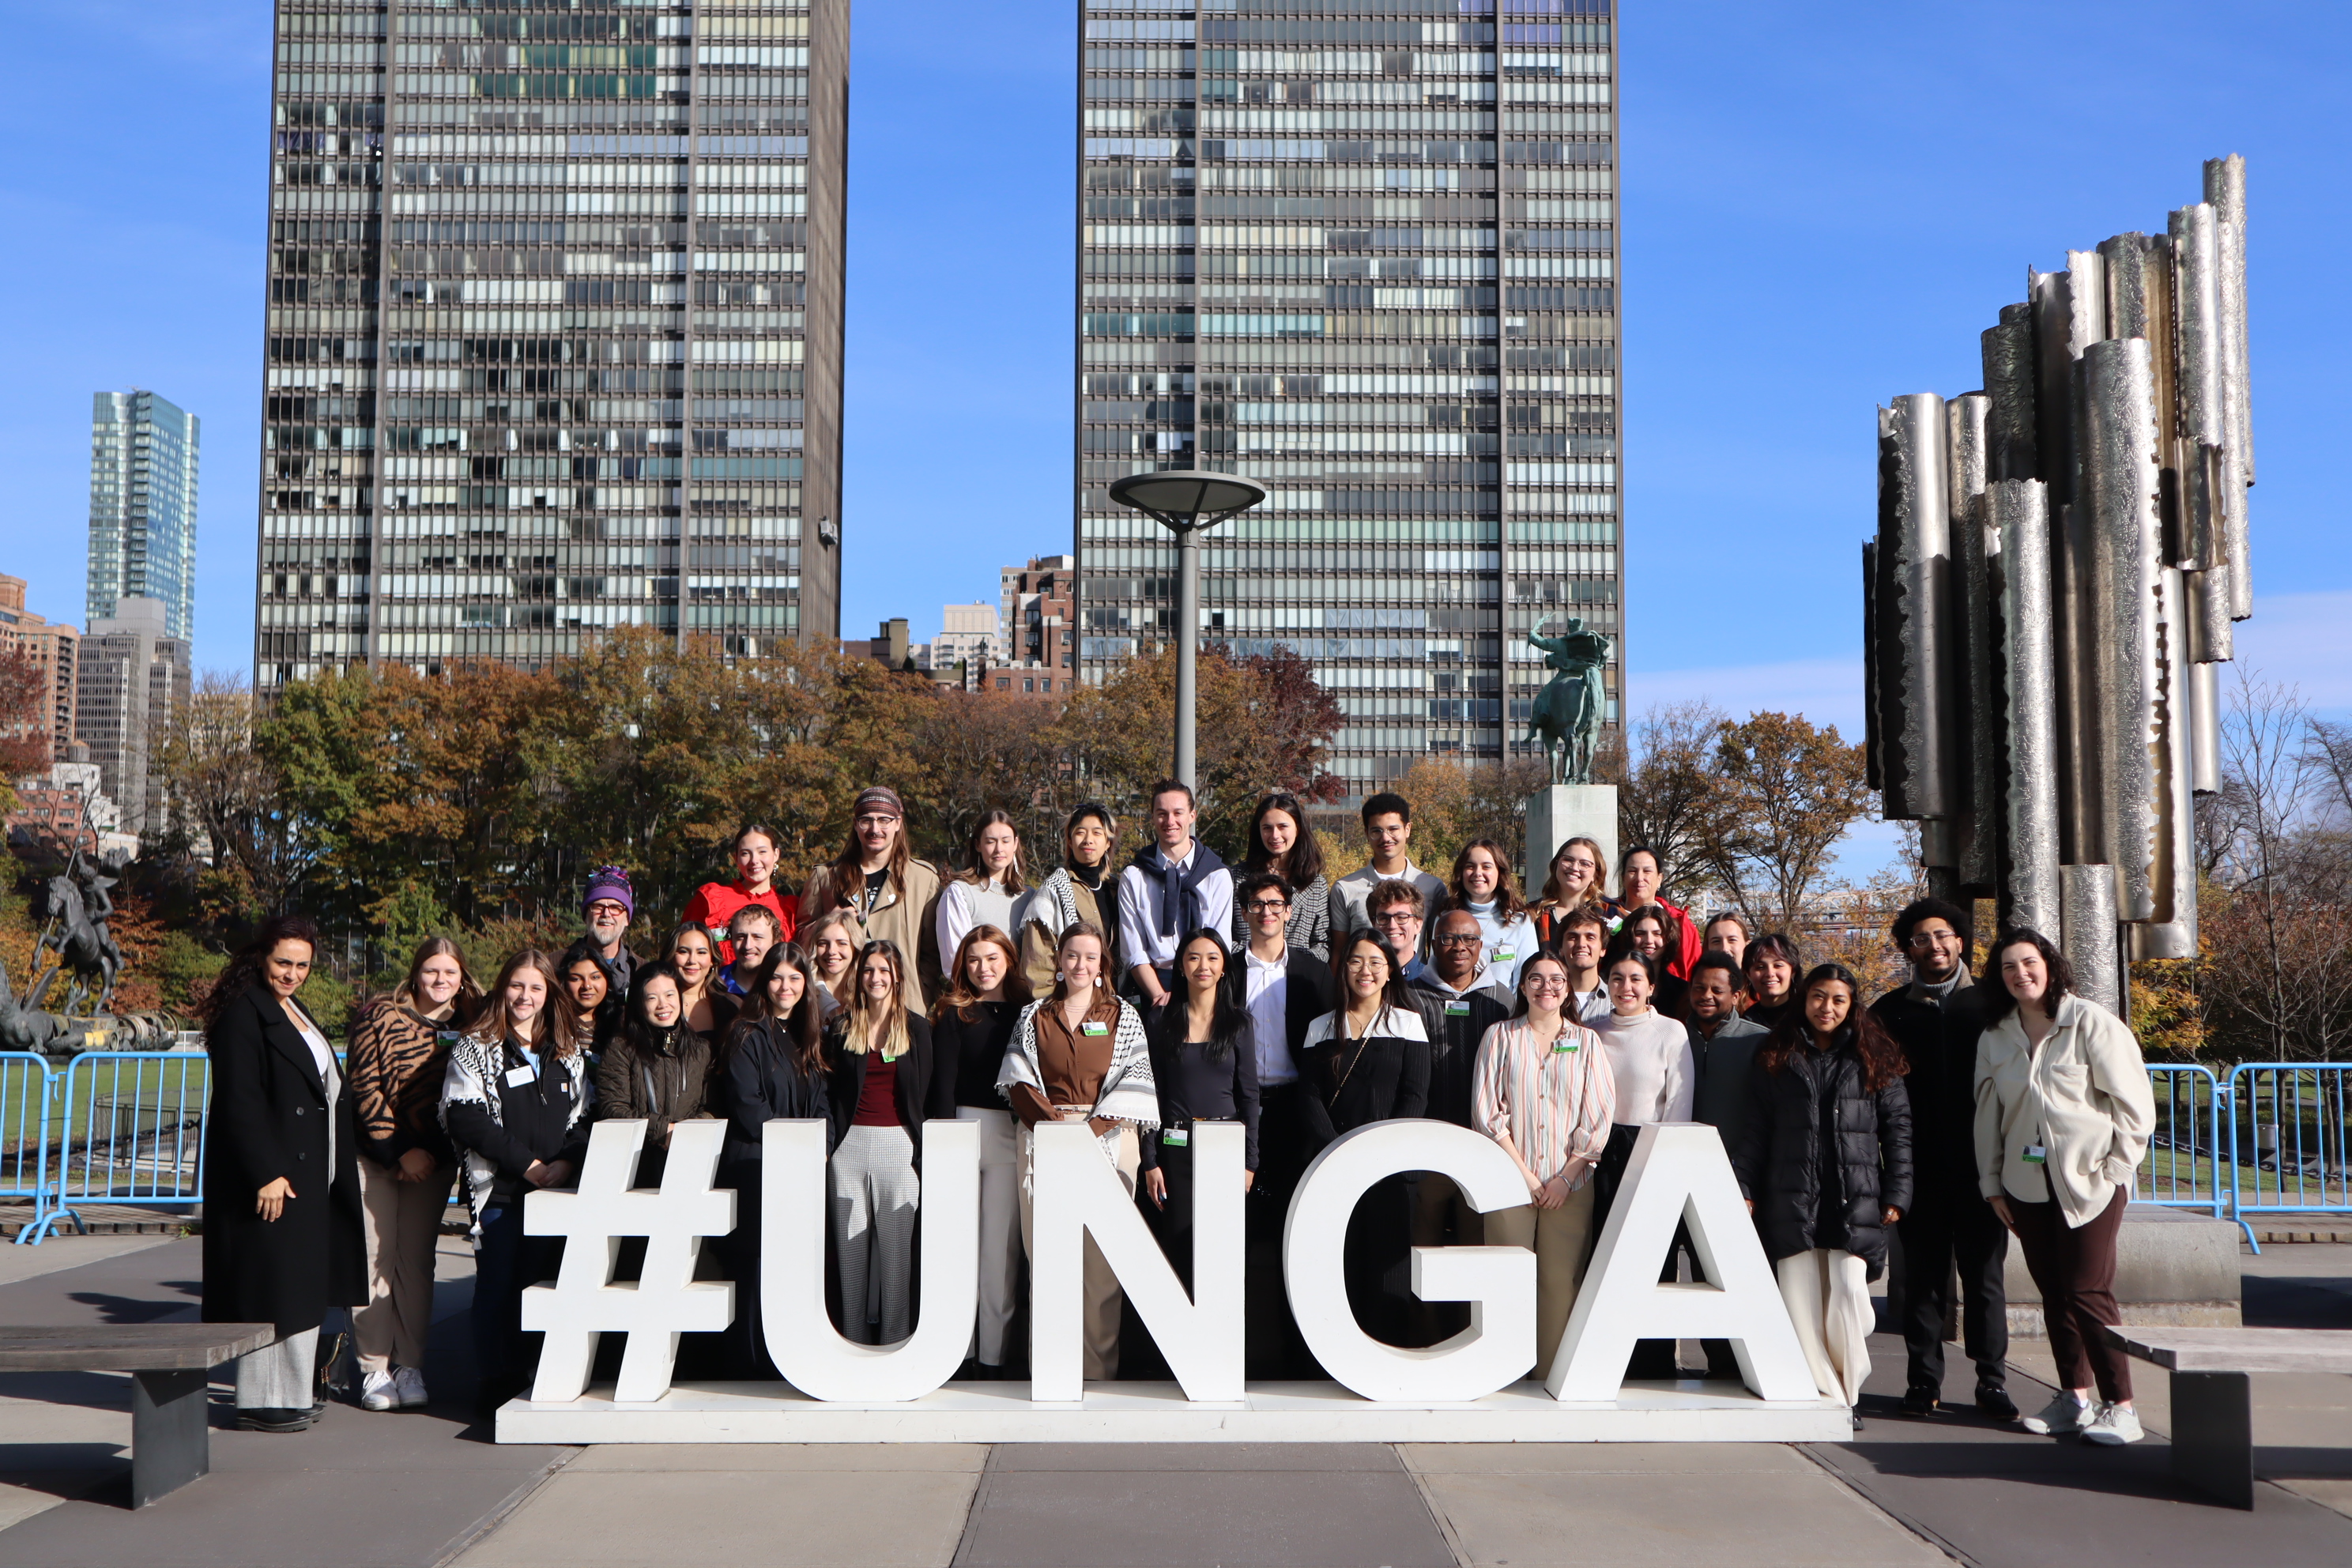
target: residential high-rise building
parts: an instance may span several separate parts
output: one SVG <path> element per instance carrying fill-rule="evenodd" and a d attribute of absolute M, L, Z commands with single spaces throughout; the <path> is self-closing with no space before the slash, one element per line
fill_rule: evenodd
<path fill-rule="evenodd" d="M 729 652 L 755 656 L 776 638 L 838 637 L 843 226 L 848 0 L 278 0 L 257 670 L 259 689 L 340 663 L 487 658 L 536 665 L 620 625 L 720 638 Z"/>
<path fill-rule="evenodd" d="M 1622 641 L 1619 559 L 1614 35 L 1610 0 L 1209 0 L 1089 2 L 1083 20 L 1077 526 L 1081 673 L 1089 680 L 1172 631 L 1174 550 L 1160 525 L 1109 502 L 1108 484 L 1129 473 L 1190 466 L 1248 474 L 1271 487 L 1268 500 L 1204 539 L 1202 632 L 1244 655 L 1286 642 L 1306 657 L 1348 712 L 1331 765 L 1360 795 L 1431 752 L 1492 758 L 1516 749 L 1545 671 L 1525 637 L 1541 623 L 1571 613 Z M 1613 722 L 1619 666 L 1606 673 Z"/>
<path fill-rule="evenodd" d="M 26 607 L 28 584 L 25 579 L 0 574 L 0 652 L 20 652 L 44 668 L 51 693 L 48 730 L 51 759 L 63 760 L 76 735 L 79 631 L 69 624 L 52 623 Z"/>
<path fill-rule="evenodd" d="M 86 614 L 90 622 L 111 615 L 122 597 L 153 597 L 164 605 L 171 637 L 187 641 L 193 635 L 194 577 L 198 502 L 200 420 L 152 392 L 135 390 L 127 394 L 98 393 L 93 398 Z"/>
<path fill-rule="evenodd" d="M 133 835 L 157 834 L 169 826 L 168 803 L 162 772 L 152 764 L 174 716 L 185 709 L 191 695 L 190 644 L 169 634 L 167 606 L 150 596 L 119 600 L 110 616 L 93 619 L 80 642 L 78 693 L 79 736 L 100 771 L 103 793 L 119 805 L 122 830 Z"/>
<path fill-rule="evenodd" d="M 1025 566 L 1001 569 L 1004 657 L 1009 663 L 1045 680 L 1044 692 L 1072 690 L 1076 674 L 1075 616 L 1076 558 L 1066 554 L 1031 558 Z"/>

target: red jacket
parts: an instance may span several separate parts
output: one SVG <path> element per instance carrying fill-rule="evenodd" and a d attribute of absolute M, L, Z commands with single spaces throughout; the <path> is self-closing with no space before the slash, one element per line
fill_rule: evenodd
<path fill-rule="evenodd" d="M 1681 939 L 1679 956 L 1669 958 L 1666 967 L 1668 973 L 1687 981 L 1703 951 L 1702 935 L 1686 910 L 1661 899 L 1655 900 L 1661 908 L 1675 916 L 1680 926 Z"/>
<path fill-rule="evenodd" d="M 726 966 L 733 963 L 732 942 L 726 938 L 732 919 L 739 910 L 755 902 L 774 910 L 779 920 L 779 942 L 792 940 L 797 930 L 797 900 L 785 897 L 772 887 L 767 892 L 753 897 L 740 879 L 730 883 L 710 882 L 699 887 L 684 911 L 685 921 L 704 926 L 719 946 L 719 963 Z"/>

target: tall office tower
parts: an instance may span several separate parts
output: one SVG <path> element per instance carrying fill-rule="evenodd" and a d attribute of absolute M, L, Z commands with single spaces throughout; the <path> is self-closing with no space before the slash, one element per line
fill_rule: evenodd
<path fill-rule="evenodd" d="M 720 638 L 728 652 L 755 656 L 781 637 L 836 637 L 847 0 L 278 0 L 256 682 L 261 689 L 341 663 L 495 659 L 538 665 L 620 625 Z"/>
<path fill-rule="evenodd" d="M 1332 766 L 1360 795 L 1431 752 L 1494 757 L 1517 743 L 1545 669 L 1525 638 L 1540 623 L 1571 613 L 1621 639 L 1612 0 L 1202 0 L 1197 14 L 1171 0 L 1086 0 L 1083 54 L 1078 546 L 1082 665 L 1089 680 L 1171 631 L 1174 553 L 1160 526 L 1108 501 L 1107 484 L 1128 473 L 1197 464 L 1264 480 L 1271 497 L 1203 542 L 1202 633 L 1246 654 L 1287 642 L 1348 710 Z"/>
<path fill-rule="evenodd" d="M 194 555 L 197 522 L 200 420 L 154 393 L 136 390 L 126 394 L 99 393 L 93 397 L 90 496 L 86 614 L 90 622 L 110 615 L 122 596 L 152 597 L 164 604 L 171 637 L 184 640 L 192 638 Z"/>
<path fill-rule="evenodd" d="M 191 697 L 190 644 L 168 631 L 168 605 L 152 597 L 127 597 L 118 602 L 109 616 L 94 618 L 79 644 L 77 703 L 79 737 L 88 746 L 89 761 L 100 767 L 103 791 L 120 805 L 122 830 L 134 835 L 156 834 L 168 826 L 168 802 L 162 773 L 152 764 L 174 715 L 184 708 Z"/>

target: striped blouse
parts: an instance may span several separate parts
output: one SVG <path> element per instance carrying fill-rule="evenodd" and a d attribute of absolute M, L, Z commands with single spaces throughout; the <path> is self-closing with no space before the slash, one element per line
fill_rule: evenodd
<path fill-rule="evenodd" d="M 1615 1110 L 1614 1079 L 1606 1051 L 1593 1031 L 1570 1020 L 1551 1046 L 1538 1043 L 1524 1019 L 1512 1019 L 1488 1028 L 1478 1049 L 1473 1093 L 1473 1126 L 1492 1138 L 1507 1134 L 1530 1169 L 1544 1182 L 1567 1172 L 1571 1190 L 1584 1186 L 1607 1142 Z"/>

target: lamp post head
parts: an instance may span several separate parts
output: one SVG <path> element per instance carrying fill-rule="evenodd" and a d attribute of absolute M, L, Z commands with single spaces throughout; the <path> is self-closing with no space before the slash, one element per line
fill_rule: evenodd
<path fill-rule="evenodd" d="M 1206 528 L 1262 502 L 1268 493 L 1265 486 L 1245 477 L 1196 469 L 1171 469 L 1132 475 L 1111 483 L 1109 498 L 1119 504 L 1145 512 L 1179 534 Z"/>

